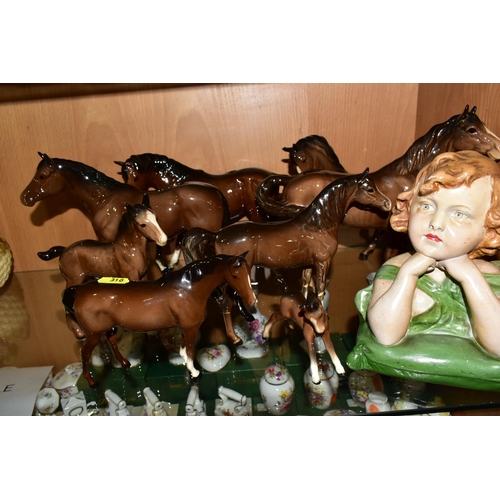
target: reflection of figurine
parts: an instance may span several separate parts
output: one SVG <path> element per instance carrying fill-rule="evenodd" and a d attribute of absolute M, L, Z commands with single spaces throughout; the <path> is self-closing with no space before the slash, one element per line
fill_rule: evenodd
<path fill-rule="evenodd" d="M 264 329 L 263 337 L 268 338 L 274 323 L 287 319 L 293 319 L 302 330 L 307 344 L 310 361 L 310 366 L 312 381 L 316 384 L 320 383 L 320 378 L 316 353 L 316 343 L 321 338 L 334 364 L 336 370 L 338 374 L 344 374 L 345 371 L 334 349 L 329 330 L 329 318 L 321 302 L 315 293 L 310 291 L 306 299 L 301 292 L 293 292 L 285 294 L 281 298 L 279 311 L 272 314 Z"/>
<path fill-rule="evenodd" d="M 118 328 L 115 337 L 120 352 L 128 361 L 131 367 L 139 366 L 142 362 L 144 357 L 143 349 L 147 334 L 139 334 Z M 99 368 L 104 366 L 109 363 L 115 368 L 121 368 L 121 363 L 116 358 L 105 339 L 106 338 L 102 338 L 94 350 L 91 358 L 91 362 L 94 367 Z M 69 323 L 71 329 L 71 324 Z"/>
<path fill-rule="evenodd" d="M 186 403 L 185 410 L 186 416 L 206 416 L 206 410 L 204 401 L 201 400 L 199 394 L 199 388 L 197 385 L 193 385 L 190 390 Z"/>
<path fill-rule="evenodd" d="M 338 228 L 347 209 L 353 202 L 376 206 L 387 211 L 392 207 L 388 198 L 381 194 L 368 174 L 368 168 L 363 174 L 348 176 L 332 183 L 321 192 L 307 208 L 288 221 L 262 223 L 247 221 L 238 222 L 215 232 L 200 228 L 196 228 L 187 232 L 183 242 L 183 251 L 187 262 L 213 253 L 222 253 L 237 254 L 248 252 L 246 259 L 250 266 L 261 266 L 276 270 L 284 268 L 301 267 L 307 268 L 303 275 L 303 285 L 306 291 L 312 278 L 313 267 L 316 272 L 316 288 L 320 297 L 323 295 L 331 262 L 338 248 Z"/>
<path fill-rule="evenodd" d="M 214 413 L 217 416 L 249 416 L 249 411 L 247 407 L 247 397 L 231 389 L 220 386 L 218 390 L 219 397 L 216 401 L 216 407 Z"/>
<path fill-rule="evenodd" d="M 67 287 L 83 283 L 87 277 L 120 277 L 135 281 L 142 279 L 146 276 L 149 260 L 146 247 L 148 239 L 163 247 L 167 242 L 167 237 L 158 224 L 155 213 L 149 207 L 149 197 L 145 193 L 142 203 L 133 206 L 126 204 L 126 212 L 122 217 L 118 231 L 114 241 L 106 243 L 93 240 L 84 240 L 76 242 L 67 247 L 56 246 L 45 252 L 39 252 L 38 256 L 43 260 L 50 260 L 59 256 L 59 266 Z"/>
<path fill-rule="evenodd" d="M 175 366 L 179 366 L 184 364 L 184 360 L 179 354 L 181 345 L 182 333 L 182 329 L 178 327 L 174 327 L 161 330 L 158 335 L 161 343 L 168 353 L 168 357 L 169 363 Z"/>
<path fill-rule="evenodd" d="M 104 332 L 114 354 L 123 367 L 130 367 L 129 362 L 121 354 L 117 347 L 115 335 L 117 326 L 135 332 L 152 332 L 166 328 L 178 326 L 182 328 L 182 337 L 180 353 L 193 377 L 197 377 L 200 373 L 194 366 L 195 345 L 199 327 L 205 318 L 208 299 L 214 290 L 226 283 L 236 291 L 247 306 L 251 306 L 256 300 L 250 281 L 250 269 L 243 256 L 220 255 L 194 262 L 155 281 L 140 281 L 121 284 L 101 283 L 94 281 L 66 289 L 63 295 L 63 302 L 66 308 L 76 320 L 72 330 L 84 333 L 85 343 L 82 349 L 83 374 L 92 388 L 98 383 L 90 373 L 88 365 L 91 354 Z"/>
<path fill-rule="evenodd" d="M 475 361 L 469 357 L 481 356 L 484 351 L 500 357 L 500 337 L 497 326 L 497 320 L 500 314 L 500 266 L 477 257 L 494 255 L 500 246 L 500 172 L 497 163 L 473 151 L 442 154 L 420 172 L 412 189 L 398 195 L 398 203 L 390 222 L 395 231 L 408 232 L 414 251 L 397 256 L 386 262 L 376 275 L 372 285 L 358 293 L 356 302 L 363 318 L 369 324 L 362 323 L 362 334 L 358 336 L 358 348 L 351 353 L 347 363 L 358 369 L 364 354 L 369 355 L 371 347 L 394 346 L 390 356 L 404 355 L 405 349 L 411 350 L 407 356 L 415 362 L 436 359 L 434 368 L 444 374 L 451 368 L 457 368 L 457 376 L 470 372 L 474 377 Z M 367 326 L 378 342 L 366 348 Z M 457 355 L 457 363 L 467 362 L 467 371 L 460 366 L 454 367 L 448 358 Z M 477 365 L 481 371 L 488 363 L 487 355 L 485 360 L 477 360 Z"/>
<path fill-rule="evenodd" d="M 124 162 L 116 161 L 121 167 L 121 172 L 124 182 L 144 191 L 150 188 L 158 190 L 169 188 L 189 182 L 201 182 L 209 184 L 219 189 L 224 195 L 228 203 L 231 221 L 234 222 L 244 217 L 254 221 L 262 221 L 267 220 L 255 202 L 255 192 L 259 184 L 266 178 L 274 173 L 260 168 L 252 167 L 229 171 L 222 174 L 211 174 L 202 170 L 190 168 L 173 159 L 161 154 L 144 153 L 144 154 L 133 155 Z"/>
<path fill-rule="evenodd" d="M 423 136 L 417 139 L 404 154 L 387 165 L 372 172 L 371 176 L 382 193 L 388 196 L 394 205 L 398 194 L 412 185 L 419 170 L 431 161 L 439 154 L 447 151 L 474 150 L 489 156 L 494 159 L 500 159 L 500 139 L 488 129 L 475 113 L 476 106 L 471 111 L 467 105 L 462 114 L 453 116 L 445 122 L 434 126 Z M 271 176 L 263 182 L 256 192 L 257 203 L 270 215 L 289 217 L 308 206 L 316 195 L 329 183 L 345 175 L 345 172 L 325 172 L 312 172 L 299 176 Z M 352 227 L 374 229 L 378 230 L 369 247 L 360 255 L 365 260 L 374 249 L 381 232 L 389 229 L 389 214 L 373 208 L 351 206 L 341 224 Z M 280 186 L 284 186 L 278 201 L 271 196 Z"/>

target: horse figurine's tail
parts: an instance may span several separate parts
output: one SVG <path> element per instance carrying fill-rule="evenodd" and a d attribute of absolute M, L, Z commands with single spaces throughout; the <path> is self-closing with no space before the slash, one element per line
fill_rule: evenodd
<path fill-rule="evenodd" d="M 53 246 L 48 250 L 44 252 L 38 252 L 37 254 L 39 258 L 45 261 L 48 261 L 61 256 L 66 247 L 63 246 Z"/>
<path fill-rule="evenodd" d="M 215 240 L 215 233 L 201 228 L 192 228 L 186 232 L 182 242 L 182 250 L 186 264 L 214 255 L 215 255 L 215 250 L 214 246 Z"/>
<path fill-rule="evenodd" d="M 276 199 L 273 193 L 278 192 L 280 186 L 285 187 L 292 178 L 292 176 L 278 175 L 271 175 L 264 180 L 259 186 L 256 192 L 255 198 L 257 203 L 268 215 L 281 220 L 289 219 L 306 208 L 306 207 L 288 204 L 279 199 Z"/>

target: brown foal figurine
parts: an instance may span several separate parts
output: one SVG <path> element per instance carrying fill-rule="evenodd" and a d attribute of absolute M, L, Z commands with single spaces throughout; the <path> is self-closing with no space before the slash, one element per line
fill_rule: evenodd
<path fill-rule="evenodd" d="M 59 256 L 59 268 L 66 281 L 66 287 L 83 283 L 89 276 L 127 278 L 132 281 L 138 281 L 145 277 L 148 269 L 149 261 L 147 250 L 148 239 L 163 247 L 167 242 L 167 236 L 158 224 L 154 211 L 149 208 L 149 197 L 145 193 L 142 204 L 131 205 L 127 204 L 125 213 L 122 217 L 116 237 L 113 242 L 105 243 L 94 240 L 81 240 L 66 247 L 60 246 L 55 246 L 45 252 L 38 252 L 38 256 L 43 260 L 50 260 Z"/>
<path fill-rule="evenodd" d="M 338 374 L 344 374 L 345 370 L 340 361 L 332 343 L 329 330 L 329 318 L 323 306 L 321 301 L 313 291 L 309 291 L 306 299 L 303 293 L 297 291 L 284 294 L 281 298 L 279 311 L 272 314 L 264 328 L 263 334 L 263 338 L 269 338 L 273 325 L 277 322 L 285 320 L 294 320 L 297 325 L 301 328 L 307 344 L 310 361 L 310 366 L 313 382 L 317 385 L 320 381 L 314 338 L 322 338 Z"/>

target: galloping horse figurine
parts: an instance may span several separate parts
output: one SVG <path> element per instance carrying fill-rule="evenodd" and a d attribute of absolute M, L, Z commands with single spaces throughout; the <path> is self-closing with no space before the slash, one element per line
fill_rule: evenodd
<path fill-rule="evenodd" d="M 51 158 L 47 154 L 39 153 L 42 159 L 38 165 L 34 177 L 21 194 L 21 202 L 27 206 L 34 206 L 37 202 L 63 192 L 68 192 L 81 201 L 99 241 L 112 242 L 116 236 L 122 215 L 126 212 L 127 203 L 133 205 L 141 203 L 144 193 L 134 187 L 118 181 L 87 165 L 70 160 Z M 158 223 L 174 246 L 178 237 L 191 227 L 203 227 L 218 230 L 229 222 L 227 202 L 220 190 L 210 185 L 199 183 L 192 183 L 160 191 L 148 192 L 151 207 L 156 214 Z M 176 263 L 171 261 L 170 267 Z"/>
<path fill-rule="evenodd" d="M 309 291 L 307 298 L 301 292 L 296 291 L 285 293 L 280 300 L 279 311 L 275 312 L 271 315 L 264 328 L 263 337 L 266 339 L 270 337 L 272 327 L 277 322 L 288 320 L 293 320 L 302 330 L 308 349 L 312 379 L 313 383 L 320 384 L 320 378 L 315 345 L 315 339 L 323 339 L 326 349 L 330 356 L 338 374 L 344 374 L 345 370 L 338 356 L 335 351 L 331 338 L 329 328 L 329 318 L 321 302 L 317 296 L 313 291 Z"/>
<path fill-rule="evenodd" d="M 125 162 L 115 161 L 121 168 L 121 175 L 125 183 L 144 191 L 150 188 L 159 190 L 181 185 L 187 182 L 203 182 L 216 187 L 222 192 L 228 203 L 231 223 L 245 217 L 253 221 L 267 221 L 266 215 L 255 202 L 255 192 L 260 183 L 266 178 L 274 173 L 263 169 L 254 167 L 249 167 L 220 174 L 211 174 L 201 170 L 191 168 L 175 160 L 164 155 L 147 153 L 130 156 Z"/>
<path fill-rule="evenodd" d="M 182 329 L 180 354 L 184 360 L 187 368 L 193 377 L 199 377 L 199 371 L 194 366 L 194 358 L 197 333 L 206 316 L 207 302 L 212 292 L 222 285 L 229 286 L 237 292 L 246 306 L 252 306 L 256 299 L 250 280 L 250 269 L 243 256 L 218 255 L 210 258 L 194 262 L 155 281 L 139 281 L 120 284 L 101 283 L 94 281 L 68 288 L 64 291 L 63 302 L 69 318 L 73 318 L 73 332 L 77 337 L 86 339 L 81 351 L 84 376 L 92 388 L 99 383 L 90 373 L 89 362 L 92 352 L 104 333 L 116 358 L 125 368 L 130 366 L 128 360 L 121 355 L 116 342 L 115 334 L 118 327 L 134 332 L 150 332 L 178 326 Z"/>
<path fill-rule="evenodd" d="M 319 297 L 323 297 L 330 265 L 338 247 L 338 228 L 348 208 L 354 202 L 378 207 L 388 212 L 391 208 L 391 201 L 379 191 L 370 177 L 367 170 L 362 174 L 347 176 L 333 182 L 322 191 L 307 208 L 287 221 L 261 223 L 248 221 L 241 221 L 214 232 L 199 228 L 189 230 L 184 237 L 182 248 L 186 261 L 194 260 L 213 254 L 239 254 L 247 251 L 246 259 L 250 267 L 256 265 L 276 270 L 285 268 L 306 267 L 303 273 L 303 286 L 306 294 L 312 275 L 312 267 L 316 272 L 316 288 Z"/>
<path fill-rule="evenodd" d="M 154 211 L 149 208 L 149 196 L 145 193 L 142 204 L 131 205 L 127 204 L 125 213 L 122 217 L 115 240 L 111 242 L 101 242 L 93 240 L 81 240 L 66 247 L 60 246 L 55 246 L 44 252 L 38 252 L 38 256 L 43 260 L 50 260 L 59 256 L 59 268 L 66 281 L 66 287 L 81 284 L 90 276 L 104 277 L 117 277 L 126 278 L 132 281 L 138 281 L 146 278 L 149 262 L 147 251 L 147 240 L 153 241 L 159 246 L 164 246 L 167 242 L 167 236 L 158 224 Z"/>
<path fill-rule="evenodd" d="M 335 152 L 328 142 L 323 136 L 315 135 L 310 135 L 300 139 L 290 147 L 282 147 L 283 151 L 289 153 L 289 171 L 290 175 L 294 175 L 314 171 L 320 171 L 324 170 L 347 173 Z"/>
<path fill-rule="evenodd" d="M 379 190 L 394 203 L 398 194 L 408 189 L 413 183 L 418 172 L 437 155 L 447 151 L 475 150 L 496 160 L 500 159 L 500 138 L 490 131 L 476 114 L 476 106 L 470 112 L 467 104 L 462 114 L 453 116 L 445 122 L 434 126 L 423 136 L 416 140 L 404 155 L 371 174 Z M 346 175 L 346 172 L 309 172 L 300 176 L 271 176 L 260 185 L 256 194 L 257 202 L 266 212 L 275 217 L 288 218 L 309 205 L 316 195 L 329 183 Z M 358 207 L 354 205 L 350 207 L 342 223 L 346 226 L 380 230 L 376 235 L 376 238 L 389 229 L 389 214 L 372 207 Z M 375 246 L 376 239 L 369 248 L 362 253 L 361 258 L 365 259 Z M 281 197 L 277 201 L 273 194 L 283 185 Z"/>

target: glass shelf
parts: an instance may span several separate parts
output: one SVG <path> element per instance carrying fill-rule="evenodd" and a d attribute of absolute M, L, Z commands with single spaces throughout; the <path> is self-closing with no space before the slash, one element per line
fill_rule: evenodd
<path fill-rule="evenodd" d="M 345 364 L 345 359 L 353 342 L 354 334 L 332 335 L 333 345 L 347 372 L 341 378 L 336 400 L 328 409 L 310 408 L 304 388 L 303 377 L 309 366 L 309 357 L 300 344 L 302 338 L 299 330 L 283 339 L 271 339 L 267 354 L 262 358 L 243 359 L 234 354 L 228 364 L 216 373 L 203 371 L 194 382 L 184 366 L 175 366 L 169 363 L 168 354 L 157 338 L 149 336 L 145 344 L 144 360 L 140 365 L 127 369 L 105 367 L 100 370 L 92 369 L 92 373 L 100 382 L 98 388 L 90 389 L 82 376 L 77 387 L 84 392 L 87 402 L 95 401 L 99 407 L 106 406 L 104 391 L 110 389 L 124 399 L 128 405 L 136 407 L 145 404 L 142 390 L 148 386 L 155 392 L 160 400 L 178 406 L 178 416 L 185 415 L 186 400 L 192 384 L 198 384 L 200 399 L 205 402 L 207 415 L 213 415 L 220 385 L 238 392 L 251 400 L 251 415 L 256 416 L 270 415 L 262 402 L 259 391 L 259 381 L 268 365 L 280 363 L 287 367 L 295 382 L 295 396 L 291 407 L 284 416 L 298 416 L 347 415 L 357 416 L 408 415 L 439 415 L 457 411 L 491 408 L 500 408 L 500 393 L 473 390 L 427 383 L 414 383 L 392 377 L 381 376 L 384 384 L 383 390 L 392 405 L 406 392 L 418 408 L 368 414 L 365 409 L 355 404 L 349 389 L 348 380 L 351 372 Z M 430 402 L 440 400 L 437 406 L 428 407 Z"/>

